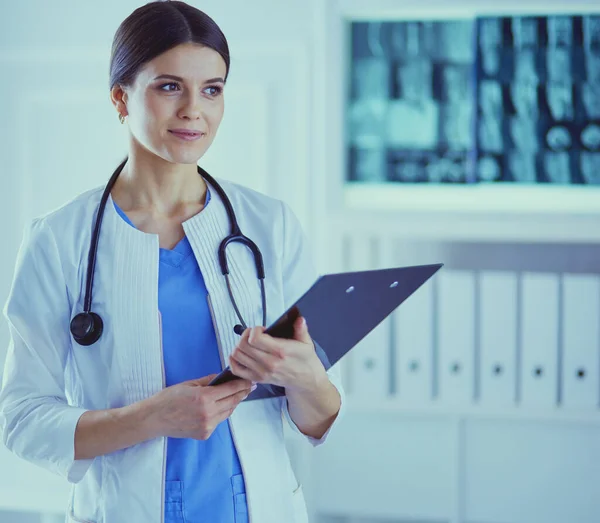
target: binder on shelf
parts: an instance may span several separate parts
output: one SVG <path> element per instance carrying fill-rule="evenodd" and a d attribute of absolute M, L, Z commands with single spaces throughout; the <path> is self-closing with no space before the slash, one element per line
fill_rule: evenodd
<path fill-rule="evenodd" d="M 439 381 L 439 401 L 445 404 L 456 405 L 472 405 L 474 390 L 475 313 L 475 273 L 471 271 L 447 270 L 440 274 L 438 280 L 438 331 L 437 335 L 438 355 L 438 363 L 437 374 Z"/>
<path fill-rule="evenodd" d="M 526 272 L 521 274 L 521 288 L 520 349 L 521 353 L 520 372 L 520 405 L 537 408 L 551 408 L 557 405 L 558 385 L 557 373 L 558 369 L 559 304 L 559 275 L 551 273 L 538 273 Z"/>
<path fill-rule="evenodd" d="M 593 409 L 598 407 L 600 385 L 599 381 L 600 353 L 600 277 L 596 275 L 570 274 L 564 274 L 563 279 L 562 334 L 562 404 L 567 407 Z"/>
<path fill-rule="evenodd" d="M 435 280 L 428 280 L 416 294 L 393 314 L 394 323 L 395 381 L 395 394 L 399 402 L 406 405 L 423 405 L 431 401 L 433 396 L 433 368 L 434 332 Z"/>
<path fill-rule="evenodd" d="M 518 276 L 515 272 L 483 271 L 480 275 L 480 338 L 479 342 L 480 350 L 480 362 L 478 371 L 479 379 L 479 403 L 486 406 L 503 407 L 514 406 L 516 399 L 517 328 L 518 300 Z"/>

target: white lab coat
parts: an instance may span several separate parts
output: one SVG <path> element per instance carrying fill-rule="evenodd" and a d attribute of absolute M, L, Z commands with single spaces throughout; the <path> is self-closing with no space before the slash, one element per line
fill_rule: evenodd
<path fill-rule="evenodd" d="M 159 236 L 134 229 L 117 215 L 111 197 L 107 202 L 99 243 L 91 308 L 104 319 L 104 333 L 97 343 L 86 348 L 73 342 L 69 328 L 71 318 L 83 309 L 88 252 L 93 221 L 102 193 L 102 187 L 86 192 L 54 212 L 33 221 L 21 244 L 13 284 L 4 312 L 8 320 L 11 338 L 0 396 L 0 425 L 6 446 L 18 456 L 61 475 L 73 483 L 67 521 L 99 523 L 159 523 L 163 521 L 166 439 L 159 438 L 90 460 L 74 460 L 74 435 L 78 419 L 87 410 L 121 407 L 152 396 L 165 386 L 158 301 Z M 293 473 L 284 442 L 282 418 L 286 417 L 296 431 L 283 397 L 241 403 L 229 420 L 246 482 L 248 505 L 251 523 L 277 523 L 306 522 L 307 516 L 302 490 Z M 317 279 L 301 226 L 287 204 L 235 184 L 219 180 L 233 205 L 242 231 L 257 243 L 263 254 L 266 274 L 267 324 L 271 323 Z M 222 360 L 226 363 L 239 338 L 232 329 L 239 322 L 230 301 L 217 258 L 218 245 L 231 231 L 222 200 L 213 188 L 210 205 L 183 225 L 206 283 Z M 261 325 L 260 289 L 252 257 L 246 248 L 236 243 L 228 248 L 231 284 L 242 314 L 248 324 Z M 338 370 L 329 369 L 329 377 L 344 399 Z M 309 439 L 314 446 L 323 443 L 331 430 L 320 440 Z"/>

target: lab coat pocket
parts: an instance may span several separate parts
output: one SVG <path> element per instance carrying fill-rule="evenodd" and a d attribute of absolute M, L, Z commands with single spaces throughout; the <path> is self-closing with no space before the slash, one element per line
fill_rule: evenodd
<path fill-rule="evenodd" d="M 90 511 L 85 510 L 81 509 L 87 505 L 84 503 L 78 503 L 75 496 L 76 492 L 76 488 L 71 489 L 71 497 L 70 501 L 68 505 L 67 516 L 67 521 L 75 523 L 94 523 L 96 522 L 89 518 Z M 78 517 L 75 514 L 75 512 L 79 513 L 83 512 L 88 514 L 88 518 Z M 97 517 L 97 514 L 94 515 Z"/>
<path fill-rule="evenodd" d="M 231 479 L 234 505 L 234 519 L 235 523 L 248 523 L 249 520 L 246 495 L 244 479 L 242 474 L 233 475 Z"/>
<path fill-rule="evenodd" d="M 183 485 L 181 481 L 165 481 L 165 521 L 169 521 L 171 523 L 185 523 L 183 512 Z"/>
<path fill-rule="evenodd" d="M 68 515 L 68 520 L 69 522 L 80 523 L 94 523 L 93 521 L 85 519 L 81 519 L 74 516 L 72 509 L 70 509 Z"/>

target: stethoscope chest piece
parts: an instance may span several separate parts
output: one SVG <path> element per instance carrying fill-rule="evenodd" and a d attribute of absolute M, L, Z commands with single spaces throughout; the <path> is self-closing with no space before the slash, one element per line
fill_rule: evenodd
<path fill-rule="evenodd" d="M 94 344 L 101 337 L 103 330 L 103 321 L 99 315 L 91 311 L 77 314 L 71 321 L 70 328 L 73 337 L 77 343 L 84 346 L 88 346 Z"/>

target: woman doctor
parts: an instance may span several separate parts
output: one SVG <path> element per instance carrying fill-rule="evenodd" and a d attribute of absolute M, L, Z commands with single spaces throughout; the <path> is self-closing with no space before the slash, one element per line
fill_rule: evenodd
<path fill-rule="evenodd" d="M 339 415 L 344 393 L 335 370 L 326 371 L 314 350 L 308 328 L 301 318 L 296 322 L 294 340 L 275 339 L 262 332 L 316 280 L 301 226 L 287 204 L 232 183 L 213 179 L 196 165 L 215 137 L 224 112 L 224 88 L 231 63 L 226 39 L 214 21 L 202 12 L 182 2 L 152 2 L 134 11 L 120 26 L 114 38 L 110 68 L 110 95 L 119 117 L 129 128 L 129 156 L 116 170 L 108 186 L 90 190 L 52 212 L 31 222 L 19 252 L 13 284 L 5 309 L 11 336 L 0 397 L 0 420 L 4 444 L 18 456 L 66 477 L 73 485 L 67 521 L 103 523 L 137 522 L 284 523 L 307 521 L 302 489 L 295 479 L 283 440 L 283 417 L 314 445 L 322 444 Z M 237 225 L 262 254 L 263 279 L 251 243 L 233 242 L 226 247 L 227 275 L 219 257 L 223 241 Z M 255 382 L 284 386 L 287 395 L 243 402 Z M 207 383 L 228 364 L 240 379 L 212 387 Z"/>

